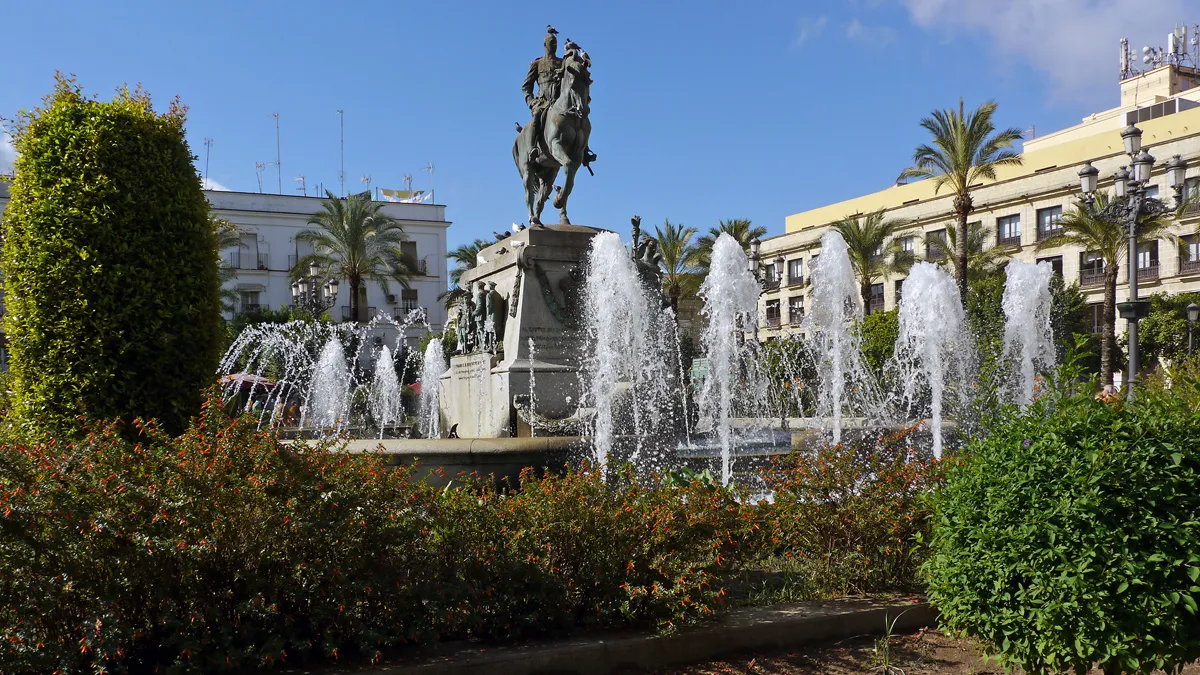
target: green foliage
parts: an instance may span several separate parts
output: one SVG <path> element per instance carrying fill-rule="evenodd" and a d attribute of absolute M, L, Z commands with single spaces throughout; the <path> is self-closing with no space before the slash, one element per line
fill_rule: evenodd
<path fill-rule="evenodd" d="M 810 345 L 802 335 L 794 334 L 771 340 L 762 345 L 758 366 L 766 371 L 768 382 L 773 383 L 769 395 L 773 404 L 772 409 L 780 410 L 783 416 L 798 417 L 808 415 L 815 409 L 818 378 Z"/>
<path fill-rule="evenodd" d="M 908 223 L 904 220 L 886 217 L 886 210 L 881 208 L 862 217 L 851 215 L 834 222 L 831 227 L 841 235 L 847 246 L 847 253 L 855 275 L 859 282 L 863 308 L 869 307 L 871 282 L 878 277 L 886 278 L 893 272 L 906 273 L 911 266 L 912 258 L 904 256 L 898 239 L 893 236 Z"/>
<path fill-rule="evenodd" d="M 174 100 L 165 114 L 156 114 L 146 93 L 121 89 L 110 103 L 86 98 L 72 80 L 59 78 L 43 106 L 22 114 L 14 135 L 17 156 L 10 202 L 4 216 L 3 266 L 7 312 L 3 325 L 11 355 L 15 417 L 23 424 L 46 433 L 70 433 L 82 413 L 101 419 L 157 418 L 170 432 L 180 433 L 200 405 L 203 388 L 213 379 L 222 341 L 217 237 L 185 137 L 185 109 Z"/>
<path fill-rule="evenodd" d="M 1195 487 L 1200 479 L 1200 446 L 1194 433 L 1200 417 L 1179 398 L 1147 387 L 1134 407 L 1124 407 L 1118 398 L 1103 403 L 1086 395 L 1071 397 L 1045 396 L 1024 413 L 1011 412 L 997 420 L 987 434 L 970 441 L 965 461 L 951 470 L 946 484 L 933 498 L 932 555 L 926 567 L 929 594 L 946 626 L 982 640 L 996 650 L 1003 662 L 1030 672 L 1083 672 L 1097 663 L 1106 672 L 1145 672 L 1167 670 L 1200 657 L 1200 621 L 1196 617 L 1200 590 L 1200 496 Z"/>
<path fill-rule="evenodd" d="M 315 320 L 308 311 L 285 306 L 274 310 L 268 309 L 256 309 L 239 313 L 226 323 L 226 349 L 236 340 L 247 327 L 262 324 L 285 324 L 294 321 L 300 321 L 311 322 Z"/>
<path fill-rule="evenodd" d="M 645 483 L 613 471 L 607 481 L 589 470 L 544 479 L 525 472 L 519 492 L 501 493 L 486 484 L 442 491 L 416 478 L 412 468 L 390 467 L 383 456 L 346 453 L 323 443 L 302 452 L 255 428 L 252 418 L 229 422 L 214 396 L 189 430 L 175 438 L 149 426 L 136 446 L 110 427 L 93 429 L 81 443 L 0 444 L 0 672 L 18 675 L 53 672 L 141 672 L 200 673 L 349 657 L 375 659 L 387 648 L 461 638 L 509 638 L 553 634 L 579 626 L 654 625 L 665 630 L 709 617 L 724 604 L 722 580 L 732 565 L 743 513 L 729 492 L 696 482 Z"/>
<path fill-rule="evenodd" d="M 909 442 L 913 429 L 905 429 L 891 435 L 854 443 L 826 446 L 814 453 L 798 451 L 775 461 L 762 475 L 768 488 L 774 491 L 773 504 L 760 506 L 758 538 L 749 543 L 758 554 L 785 555 L 803 562 L 813 587 L 822 595 L 918 589 L 918 571 L 926 552 L 917 536 L 925 532 L 927 508 L 922 496 L 940 482 L 949 461 L 940 462 L 915 451 Z"/>
<path fill-rule="evenodd" d="M 418 343 L 418 353 L 423 355 L 430 342 L 435 338 L 442 340 L 442 350 L 447 364 L 449 364 L 451 358 L 455 353 L 457 349 L 457 333 L 451 329 L 438 334 L 428 333 L 421 337 Z"/>
<path fill-rule="evenodd" d="M 1139 323 L 1139 345 L 1143 362 L 1150 364 L 1158 360 L 1165 359 L 1173 362 L 1186 357 L 1188 326 L 1186 314 L 1186 306 L 1191 303 L 1200 304 L 1200 293 L 1187 293 L 1170 296 L 1165 294 L 1154 294 L 1149 298 L 1151 306 L 1149 315 Z M 1200 342 L 1200 330 L 1194 329 L 1193 340 Z"/>
<path fill-rule="evenodd" d="M 722 233 L 728 234 L 741 244 L 743 250 L 748 252 L 752 239 L 766 237 L 767 227 L 753 225 L 750 219 L 739 218 L 735 219 L 720 220 L 717 226 L 709 228 L 709 232 L 696 240 L 696 254 L 695 265 L 706 273 L 711 261 L 712 250 L 716 240 Z"/>
<path fill-rule="evenodd" d="M 898 316 L 899 312 L 898 308 L 889 311 L 873 313 L 864 317 L 859 327 L 862 353 L 866 363 L 872 370 L 877 378 L 881 378 L 885 363 L 894 356 L 895 343 L 898 338 L 899 332 Z"/>

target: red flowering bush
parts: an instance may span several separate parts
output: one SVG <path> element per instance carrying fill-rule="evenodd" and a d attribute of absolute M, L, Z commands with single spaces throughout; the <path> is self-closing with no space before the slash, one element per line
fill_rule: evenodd
<path fill-rule="evenodd" d="M 823 447 L 815 452 L 795 452 L 775 460 L 762 474 L 767 486 L 774 491 L 774 503 L 762 506 L 759 531 L 752 544 L 760 554 L 776 554 L 796 559 L 808 574 L 811 585 L 825 595 L 913 590 L 919 587 L 919 568 L 925 556 L 925 546 L 919 541 L 928 528 L 925 496 L 944 479 L 947 460 L 933 460 L 927 451 L 918 452 L 908 440 L 914 429 L 907 429 L 881 438 Z"/>
<path fill-rule="evenodd" d="M 133 445 L 112 426 L 92 429 L 80 443 L 1 444 L 0 456 L 0 673 L 203 672 L 352 655 L 377 659 L 385 648 L 455 637 L 505 637 L 552 633 L 585 624 L 652 623 L 667 627 L 709 616 L 724 600 L 719 580 L 729 568 L 742 513 L 727 492 L 702 486 L 640 485 L 628 477 L 608 486 L 593 472 L 539 480 L 528 474 L 520 492 L 508 495 L 483 486 L 442 492 L 412 479 L 411 470 L 386 465 L 381 457 L 344 454 L 329 446 L 293 447 L 243 421 L 229 421 L 212 400 L 186 433 L 172 438 L 145 424 L 141 442 Z"/>

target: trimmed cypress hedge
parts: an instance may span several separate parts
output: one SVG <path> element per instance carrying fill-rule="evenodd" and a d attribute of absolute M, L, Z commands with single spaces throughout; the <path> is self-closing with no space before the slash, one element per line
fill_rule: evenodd
<path fill-rule="evenodd" d="M 103 419 L 157 418 L 165 430 L 180 433 L 200 407 L 203 388 L 213 378 L 221 343 L 217 237 L 185 137 L 186 109 L 175 100 L 163 115 L 155 112 L 145 91 L 122 88 L 110 103 L 85 97 L 73 80 L 59 76 L 54 90 L 40 107 L 21 114 L 13 137 L 18 155 L 10 202 L 4 215 L 3 269 L 8 313 L 3 322 L 11 355 L 14 397 L 13 419 L 32 430 L 45 433 L 73 433 L 81 414 Z"/>

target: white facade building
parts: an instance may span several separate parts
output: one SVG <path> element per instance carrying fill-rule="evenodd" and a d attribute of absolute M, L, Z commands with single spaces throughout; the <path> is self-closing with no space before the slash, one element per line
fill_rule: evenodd
<path fill-rule="evenodd" d="M 238 294 L 232 313 L 261 309 L 276 309 L 293 304 L 290 271 L 299 260 L 312 251 L 294 240 L 297 233 L 315 227 L 308 224 L 309 217 L 322 210 L 323 198 L 220 191 L 206 191 L 213 215 L 234 224 L 242 234 L 242 246 L 222 250 L 222 259 L 235 270 L 236 277 L 225 284 Z M 401 223 L 407 236 L 404 246 L 409 256 L 417 261 L 419 274 L 410 278 L 407 290 L 389 279 L 389 293 L 385 294 L 379 282 L 365 280 L 360 301 L 364 319 L 380 314 L 402 318 L 414 309 L 424 309 L 431 330 L 440 331 L 446 322 L 446 311 L 437 298 L 447 287 L 447 223 L 444 205 L 391 203 L 387 201 L 381 210 Z M 348 284 L 341 280 L 337 299 L 329 311 L 335 321 L 350 320 L 350 293 Z M 409 337 L 415 338 L 425 330 L 413 328 Z"/>

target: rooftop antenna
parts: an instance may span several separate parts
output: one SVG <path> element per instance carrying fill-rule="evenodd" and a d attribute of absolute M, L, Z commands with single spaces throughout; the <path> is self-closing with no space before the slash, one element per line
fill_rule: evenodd
<path fill-rule="evenodd" d="M 278 194 L 282 195 L 282 173 L 281 166 L 280 137 L 279 113 L 276 112 L 269 115 L 275 119 L 277 148 L 277 158 L 274 163 L 277 169 L 278 189 Z"/>
<path fill-rule="evenodd" d="M 371 176 L 367 174 L 363 174 L 360 178 L 360 180 L 365 186 L 368 193 L 370 190 Z"/>
<path fill-rule="evenodd" d="M 339 116 L 340 132 L 340 147 L 341 163 L 339 177 L 341 185 L 341 197 L 345 198 L 345 182 L 344 159 L 344 109 L 339 109 L 336 111 Z"/>
<path fill-rule="evenodd" d="M 421 169 L 429 172 L 431 177 L 430 198 L 430 203 L 436 203 L 435 189 L 434 176 L 434 171 L 435 167 L 432 163 L 428 163 L 426 166 Z"/>
<path fill-rule="evenodd" d="M 263 193 L 263 188 L 262 184 L 263 174 L 266 165 L 260 162 L 256 162 L 255 166 L 257 178 L 259 193 Z"/>
<path fill-rule="evenodd" d="M 204 176 L 204 189 L 208 190 L 210 186 L 209 179 L 209 161 L 211 152 L 211 148 L 213 143 L 213 139 L 206 137 L 203 142 L 206 154 Z"/>
<path fill-rule="evenodd" d="M 306 183 L 306 177 L 302 174 L 292 180 L 299 182 L 300 186 L 297 190 L 302 192 L 304 196 L 307 196 Z"/>
<path fill-rule="evenodd" d="M 411 174 L 405 173 L 403 176 L 402 181 L 405 186 L 405 190 L 410 193 L 410 197 L 411 195 L 413 178 Z"/>

